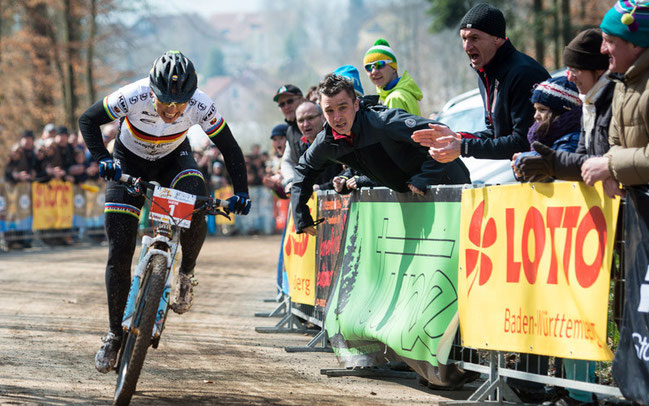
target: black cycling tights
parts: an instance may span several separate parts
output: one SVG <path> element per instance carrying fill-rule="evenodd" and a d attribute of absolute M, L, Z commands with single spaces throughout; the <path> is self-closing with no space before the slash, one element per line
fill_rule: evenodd
<path fill-rule="evenodd" d="M 137 241 L 138 219 L 130 214 L 106 211 L 105 216 L 105 224 L 109 247 L 108 258 L 105 277 L 108 301 L 110 330 L 117 334 L 122 332 L 121 323 L 130 285 L 132 260 Z M 187 229 L 182 229 L 180 235 L 180 241 L 182 249 L 182 260 L 179 272 L 191 273 L 195 266 L 197 257 L 205 239 L 207 227 L 204 213 L 195 213 L 192 218 L 191 227 Z M 122 186 L 110 181 L 106 195 L 107 201 L 113 203 L 122 202 L 141 209 L 143 202 L 143 197 L 135 198 L 128 195 Z M 196 195 L 206 195 L 206 189 L 203 179 L 197 176 L 189 176 L 179 179 L 173 188 Z"/>

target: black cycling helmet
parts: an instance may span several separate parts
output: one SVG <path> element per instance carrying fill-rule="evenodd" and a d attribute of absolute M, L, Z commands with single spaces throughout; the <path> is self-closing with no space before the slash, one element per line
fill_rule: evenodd
<path fill-rule="evenodd" d="M 168 51 L 154 61 L 153 66 L 150 72 L 150 86 L 158 99 L 163 102 L 168 103 L 184 103 L 190 100 L 197 88 L 197 76 L 192 62 L 179 51 Z"/>

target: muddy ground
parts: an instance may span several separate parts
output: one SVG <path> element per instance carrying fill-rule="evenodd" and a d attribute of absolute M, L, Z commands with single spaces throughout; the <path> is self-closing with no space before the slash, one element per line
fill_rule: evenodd
<path fill-rule="evenodd" d="M 437 392 L 418 384 L 416 379 L 340 377 L 330 378 L 320 373 L 321 369 L 339 367 L 332 353 L 286 353 L 284 346 L 304 346 L 311 338 L 301 334 L 262 334 L 255 332 L 255 326 L 273 326 L 278 319 L 255 318 L 253 313 L 271 310 L 275 305 L 262 300 L 274 296 L 275 269 L 280 236 L 265 237 L 208 238 L 199 258 L 195 302 L 191 312 L 180 316 L 171 312 L 158 349 L 149 351 L 132 405 L 318 405 L 430 405 L 449 398 L 466 399 L 471 392 Z M 107 312 L 104 285 L 104 269 L 108 246 L 104 245 L 53 248 L 37 248 L 0 254 L 0 405 L 24 405 L 111 404 L 116 374 L 99 374 L 94 368 L 94 355 L 107 328 Z"/>

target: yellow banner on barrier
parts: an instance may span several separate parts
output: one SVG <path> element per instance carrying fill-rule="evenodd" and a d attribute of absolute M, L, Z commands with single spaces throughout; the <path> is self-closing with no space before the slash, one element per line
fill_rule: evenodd
<path fill-rule="evenodd" d="M 103 215 L 104 209 L 106 185 L 103 181 L 92 181 L 88 180 L 81 187 L 85 193 L 84 194 L 86 206 L 84 215 L 87 217 L 98 217 Z"/>
<path fill-rule="evenodd" d="M 27 182 L 20 182 L 12 186 L 8 185 L 6 187 L 6 216 L 5 220 L 16 223 L 27 220 L 32 212 L 31 188 L 31 184 Z"/>
<path fill-rule="evenodd" d="M 315 265 L 316 237 L 304 233 L 300 234 L 296 234 L 293 219 L 292 210 L 289 205 L 288 221 L 283 245 L 284 255 L 284 265 L 287 273 L 289 289 L 289 294 L 292 302 L 313 305 L 315 304 L 315 294 L 316 288 L 315 279 L 316 269 Z M 317 213 L 317 201 L 316 192 L 311 197 L 307 204 L 310 211 L 311 215 L 315 220 Z"/>
<path fill-rule="evenodd" d="M 223 187 L 214 190 L 214 197 L 218 199 L 223 200 L 230 198 L 234 194 L 232 185 L 227 186 Z M 219 215 L 215 216 L 215 224 L 220 225 L 231 225 L 235 223 L 235 217 L 234 213 L 230 213 L 230 220 L 223 216 Z"/>
<path fill-rule="evenodd" d="M 613 355 L 607 346 L 606 329 L 611 264 L 617 217 L 620 200 L 606 197 L 599 182 L 595 189 L 580 182 L 556 182 L 552 183 L 528 183 L 463 190 L 460 237 L 459 298 L 458 304 L 463 345 L 483 349 L 521 352 L 586 360 L 612 360 Z"/>
<path fill-rule="evenodd" d="M 40 183 L 36 182 L 32 183 L 33 211 L 33 229 L 35 230 L 71 228 L 74 210 L 73 199 L 73 185 L 69 182 L 65 182 L 57 180 L 52 180 L 46 183 Z"/>

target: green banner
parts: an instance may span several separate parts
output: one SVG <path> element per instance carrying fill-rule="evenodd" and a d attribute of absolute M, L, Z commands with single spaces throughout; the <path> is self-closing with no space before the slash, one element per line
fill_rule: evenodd
<path fill-rule="evenodd" d="M 347 367 L 381 365 L 394 356 L 399 360 L 404 361 L 432 382 L 440 383 L 436 351 L 440 340 L 457 310 L 457 281 L 460 215 L 460 188 L 440 189 L 434 196 L 434 202 L 401 194 L 387 193 L 357 202 L 352 202 L 349 210 L 347 232 L 339 275 L 328 304 L 325 324 L 328 335 L 340 362 Z"/>

